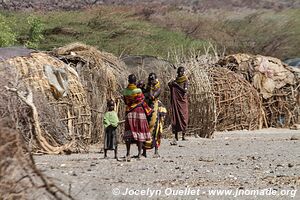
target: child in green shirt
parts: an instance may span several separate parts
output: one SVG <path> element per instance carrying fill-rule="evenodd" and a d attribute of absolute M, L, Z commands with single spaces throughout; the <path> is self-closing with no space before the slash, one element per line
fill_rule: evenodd
<path fill-rule="evenodd" d="M 115 159 L 117 159 L 118 161 L 117 152 L 118 139 L 117 136 L 117 129 L 119 122 L 118 116 L 115 110 L 114 111 L 115 106 L 115 102 L 112 100 L 108 100 L 107 105 L 108 111 L 104 114 L 103 123 L 105 128 L 104 141 L 104 158 L 107 158 L 107 150 L 114 150 L 115 155 Z"/>

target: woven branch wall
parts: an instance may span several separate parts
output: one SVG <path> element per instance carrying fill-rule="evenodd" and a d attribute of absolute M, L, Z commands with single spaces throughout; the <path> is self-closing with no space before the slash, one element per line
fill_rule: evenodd
<path fill-rule="evenodd" d="M 262 127 L 263 119 L 263 114 L 262 110 L 261 103 L 258 92 L 253 88 L 251 84 L 237 74 L 225 68 L 212 67 L 208 69 L 208 73 L 212 80 L 213 91 L 215 100 L 217 115 L 216 130 L 220 131 L 227 130 L 244 130 L 242 129 L 251 130 L 258 129 Z"/>
<path fill-rule="evenodd" d="M 55 50 L 51 53 L 76 70 L 87 93 L 88 103 L 91 109 L 91 116 L 92 126 L 90 142 L 95 143 L 102 141 L 104 130 L 103 123 L 103 118 L 106 108 L 107 99 L 112 99 L 116 100 L 117 106 L 117 110 L 119 114 L 119 118 L 122 119 L 125 112 L 125 107 L 120 98 L 121 94 L 121 90 L 125 87 L 128 73 L 125 68 L 125 64 L 116 57 L 111 54 L 104 52 L 102 52 L 93 47 L 79 43 L 73 43 Z"/>
<path fill-rule="evenodd" d="M 242 54 L 233 54 L 219 60 L 218 64 L 222 67 L 230 69 L 243 77 L 256 88 L 262 98 L 262 104 L 266 117 L 264 125 L 266 127 L 291 127 L 294 123 L 299 123 L 300 113 L 300 103 L 299 101 L 300 91 L 299 87 L 300 83 L 300 69 L 288 66 L 276 58 L 258 55 Z"/>
<path fill-rule="evenodd" d="M 189 132 L 195 133 L 201 137 L 206 138 L 212 138 L 216 127 L 216 107 L 215 103 L 213 90 L 210 78 L 205 68 L 202 63 L 194 59 L 191 59 L 185 62 L 180 65 L 186 67 L 186 74 L 189 79 L 189 89 L 188 93 L 189 101 L 189 123 L 188 128 Z"/>
<path fill-rule="evenodd" d="M 73 72 L 69 71 L 64 63 L 55 58 L 43 53 L 32 53 L 28 56 L 23 56 L 11 58 L 1 63 L 4 71 L 8 68 L 16 69 L 17 82 L 24 84 L 26 88 L 33 88 L 34 97 L 33 102 L 36 103 L 40 119 L 48 119 L 44 116 L 53 116 L 55 112 L 55 119 L 59 119 L 57 123 L 49 125 L 47 121 L 41 121 L 41 124 L 44 137 L 48 140 L 48 142 L 54 146 L 59 146 L 63 142 L 58 138 L 66 138 L 67 141 L 73 140 L 74 144 L 70 150 L 75 152 L 87 150 L 87 145 L 91 135 L 91 115 L 89 106 L 87 102 L 87 95 L 78 78 Z M 46 64 L 57 69 L 63 69 L 67 72 L 68 80 L 68 91 L 66 96 L 57 96 L 55 91 L 49 83 L 44 71 Z M 53 132 L 52 126 L 61 127 L 62 132 Z M 40 105 L 41 98 L 43 98 L 44 105 Z M 34 135 L 33 131 L 30 135 Z M 19 112 L 17 109 L 15 112 Z"/>
<path fill-rule="evenodd" d="M 275 127 L 288 128 L 295 124 L 300 124 L 300 94 L 299 92 L 300 84 L 291 86 L 293 85 L 286 86 L 280 89 L 275 90 L 274 94 L 272 97 L 263 100 L 263 105 L 266 115 L 267 120 L 268 118 L 268 127 Z"/>

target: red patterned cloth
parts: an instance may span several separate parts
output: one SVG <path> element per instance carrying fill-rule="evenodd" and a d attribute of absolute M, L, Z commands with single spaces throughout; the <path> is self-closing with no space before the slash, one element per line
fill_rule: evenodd
<path fill-rule="evenodd" d="M 135 141 L 144 142 L 151 139 L 151 135 L 149 129 L 149 127 L 145 112 L 142 106 L 138 106 L 133 109 L 128 113 L 127 114 L 125 120 L 125 132 L 123 138 L 125 141 L 129 141 L 133 142 Z"/>
<path fill-rule="evenodd" d="M 152 109 L 146 104 L 144 96 L 141 90 L 142 89 L 137 88 L 135 84 L 129 84 L 127 88 L 123 91 L 124 98 L 126 106 L 125 128 L 125 132 L 123 138 L 125 141 L 136 142 L 136 141 L 140 142 L 144 142 L 151 139 L 151 136 L 147 119 L 146 115 L 150 115 L 152 113 Z"/>

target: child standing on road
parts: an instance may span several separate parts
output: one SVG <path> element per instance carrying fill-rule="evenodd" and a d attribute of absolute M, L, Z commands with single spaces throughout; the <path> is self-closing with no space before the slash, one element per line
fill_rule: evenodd
<path fill-rule="evenodd" d="M 115 110 L 114 111 L 115 106 L 115 102 L 112 100 L 108 100 L 107 104 L 107 108 L 108 110 L 104 115 L 103 123 L 105 128 L 104 141 L 104 158 L 107 158 L 107 150 L 114 150 L 115 155 L 115 159 L 117 159 L 118 161 L 117 152 L 117 147 L 118 143 L 117 134 L 117 129 L 119 122 L 118 116 Z"/>

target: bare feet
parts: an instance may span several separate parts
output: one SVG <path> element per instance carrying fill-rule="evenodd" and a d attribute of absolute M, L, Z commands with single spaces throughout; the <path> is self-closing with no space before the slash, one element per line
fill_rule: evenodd
<path fill-rule="evenodd" d="M 153 155 L 153 158 L 159 158 L 161 156 L 157 153 Z"/>
<path fill-rule="evenodd" d="M 176 139 L 171 142 L 169 143 L 172 145 L 177 145 L 177 143 Z"/>
<path fill-rule="evenodd" d="M 126 155 L 128 156 L 125 156 L 125 160 L 126 162 L 130 162 L 131 160 L 131 159 L 130 155 Z"/>

